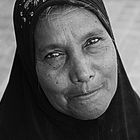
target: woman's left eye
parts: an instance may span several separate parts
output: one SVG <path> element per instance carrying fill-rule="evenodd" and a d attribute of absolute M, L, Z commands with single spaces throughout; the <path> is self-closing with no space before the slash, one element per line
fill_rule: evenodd
<path fill-rule="evenodd" d="M 94 44 L 98 43 L 101 39 L 102 38 L 96 37 L 95 38 L 91 38 L 87 40 L 85 46 L 93 45 Z"/>

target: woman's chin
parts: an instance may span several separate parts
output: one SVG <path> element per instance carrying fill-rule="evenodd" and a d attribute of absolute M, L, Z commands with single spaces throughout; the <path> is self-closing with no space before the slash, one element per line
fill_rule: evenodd
<path fill-rule="evenodd" d="M 104 89 L 100 89 L 102 90 L 97 91 L 96 95 L 95 93 L 90 95 L 82 96 L 73 98 L 70 100 L 69 101 L 67 105 L 67 109 L 70 116 L 71 115 L 73 117 L 83 120 L 87 120 L 96 119 L 102 115 L 107 109 L 111 101 L 112 97 L 109 93 L 108 95 L 107 93 Z"/>
<path fill-rule="evenodd" d="M 69 108 L 69 114 L 67 114 L 77 119 L 84 120 L 89 120 L 96 119 L 102 115 L 106 110 L 108 106 L 106 104 L 104 105 L 98 105 L 100 106 L 93 104 L 91 105 L 90 103 L 86 104 L 85 104 L 81 102 L 81 103 L 70 104 L 68 110 Z"/>
<path fill-rule="evenodd" d="M 89 120 L 96 119 L 102 115 L 105 111 L 97 109 L 89 110 L 82 110 L 84 109 L 80 110 L 72 109 L 71 110 L 69 115 L 77 119 L 84 120 Z"/>

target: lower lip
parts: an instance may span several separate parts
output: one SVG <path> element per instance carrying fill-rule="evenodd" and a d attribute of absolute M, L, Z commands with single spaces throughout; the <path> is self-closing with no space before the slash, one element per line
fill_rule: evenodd
<path fill-rule="evenodd" d="M 73 99 L 87 99 L 93 96 L 96 96 L 98 93 L 103 87 L 103 86 L 102 84 L 99 88 L 94 91 L 83 95 L 84 94 L 77 96 L 73 97 Z"/>

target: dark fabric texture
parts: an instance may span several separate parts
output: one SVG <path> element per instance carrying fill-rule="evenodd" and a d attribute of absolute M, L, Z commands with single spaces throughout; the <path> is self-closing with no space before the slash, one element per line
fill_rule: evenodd
<path fill-rule="evenodd" d="M 38 16 L 47 6 L 61 4 L 70 4 L 84 7 L 89 10 L 90 10 L 96 14 L 108 32 L 114 42 L 115 47 L 116 47 L 108 16 L 103 3 L 102 0 L 39 0 L 17 0 L 15 4 L 14 13 L 14 24 L 17 44 L 17 48 L 10 78 L 8 85 L 6 89 L 3 97 L 0 104 L 0 140 L 140 140 L 140 99 L 132 88 L 129 81 L 121 61 L 120 57 L 116 48 L 118 60 L 118 65 L 119 69 L 118 76 L 118 85 L 117 90 L 108 108 L 104 114 L 98 118 L 94 120 L 85 121 L 79 120 L 63 114 L 54 109 L 48 101 L 45 95 L 39 85 L 36 74 L 35 67 L 35 63 L 33 37 L 33 30 Z"/>

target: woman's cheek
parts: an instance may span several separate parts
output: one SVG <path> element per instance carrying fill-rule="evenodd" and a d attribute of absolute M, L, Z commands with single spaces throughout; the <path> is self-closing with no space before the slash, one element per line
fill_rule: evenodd
<path fill-rule="evenodd" d="M 101 58 L 100 61 L 100 65 L 103 72 L 109 75 L 114 71 L 115 71 L 117 64 L 117 56 L 114 44 L 113 44 L 112 40 L 107 40 L 106 45 L 105 44 L 104 49 L 105 47 L 103 55 L 99 58 Z"/>
<path fill-rule="evenodd" d="M 108 82 L 108 88 L 107 86 L 108 90 L 112 93 L 111 94 L 115 93 L 115 91 L 117 87 L 117 73 L 118 75 L 117 70 L 117 59 L 116 55 L 109 55 L 112 56 L 108 59 L 110 60 L 107 60 L 106 64 L 107 64 L 104 72 L 105 74 L 105 76 Z"/>
<path fill-rule="evenodd" d="M 53 83 L 54 83 L 58 91 L 59 90 L 60 92 L 64 92 L 62 91 L 68 88 L 69 88 L 70 85 L 68 77 L 66 73 L 62 72 L 60 73 L 55 74 L 55 76 L 51 79 L 53 79 Z"/>
<path fill-rule="evenodd" d="M 43 81 L 43 85 L 48 89 L 53 92 L 61 92 L 69 86 L 68 77 L 66 73 L 66 72 L 49 69 L 45 67 L 38 65 L 39 69 L 38 67 L 38 76 L 39 76 L 41 81 Z"/>

